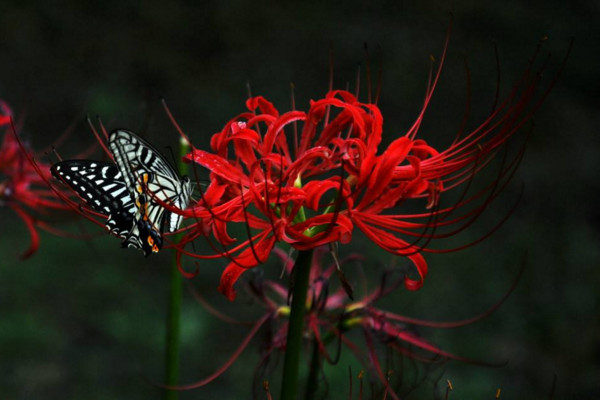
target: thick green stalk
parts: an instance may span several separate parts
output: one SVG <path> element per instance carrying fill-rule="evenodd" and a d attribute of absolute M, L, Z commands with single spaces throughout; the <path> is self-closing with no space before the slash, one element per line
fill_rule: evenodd
<path fill-rule="evenodd" d="M 298 396 L 299 369 L 301 356 L 302 342 L 304 327 L 304 319 L 306 308 L 306 302 L 312 258 L 312 249 L 299 252 L 294 268 L 294 284 L 292 294 L 292 302 L 290 312 L 286 346 L 284 358 L 283 374 L 280 400 L 296 400 Z"/>
<path fill-rule="evenodd" d="M 321 369 L 321 358 L 319 342 L 315 339 L 313 343 L 313 348 L 310 367 L 309 374 L 306 387 L 305 398 L 307 400 L 311 400 L 315 398 L 316 392 L 318 388 L 318 383 L 319 373 Z"/>
<path fill-rule="evenodd" d="M 180 344 L 181 311 L 182 295 L 182 277 L 180 272 L 174 255 L 172 264 L 170 270 L 170 282 L 168 306 L 167 316 L 166 339 L 165 372 L 165 384 L 168 386 L 176 386 L 179 382 Z M 165 390 L 164 400 L 177 400 L 179 392 L 174 390 Z M 189 145 L 182 140 L 180 143 L 180 156 L 182 157 L 189 152 Z M 181 174 L 185 174 L 187 170 L 187 165 L 180 161 L 179 168 Z M 178 242 L 181 235 L 176 235 L 173 241 Z"/>
<path fill-rule="evenodd" d="M 180 322 L 182 291 L 182 277 L 174 261 L 170 273 L 170 289 L 167 318 L 166 341 L 165 376 L 165 384 L 168 386 L 175 386 L 178 384 L 179 372 L 179 362 L 180 356 L 179 352 L 180 342 Z M 164 400 L 178 400 L 178 391 L 170 390 L 166 390 Z"/>

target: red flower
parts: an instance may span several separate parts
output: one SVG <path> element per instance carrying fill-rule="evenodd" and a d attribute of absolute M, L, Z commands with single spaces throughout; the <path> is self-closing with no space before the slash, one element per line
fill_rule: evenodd
<path fill-rule="evenodd" d="M 9 107 L 4 101 L 0 100 L 0 127 L 5 131 L 0 148 L 0 206 L 7 206 L 20 216 L 25 223 L 29 231 L 31 243 L 28 249 L 22 254 L 22 258 L 29 258 L 39 248 L 39 237 L 36 227 L 52 230 L 42 221 L 35 216 L 46 214 L 51 210 L 66 210 L 70 208 L 57 199 L 55 192 L 46 184 L 50 176 L 48 166 L 38 163 L 43 168 L 37 168 L 30 162 L 32 158 L 32 150 L 25 144 L 18 143 L 12 124 L 12 112 Z"/>
<path fill-rule="evenodd" d="M 405 286 L 412 291 L 421 288 L 428 266 L 421 252 L 440 251 L 429 247 L 432 240 L 454 235 L 470 225 L 495 197 L 512 175 L 523 152 L 504 165 L 493 183 L 475 194 L 466 195 L 470 180 L 484 168 L 513 135 L 519 131 L 541 103 L 547 92 L 540 97 L 533 96 L 540 77 L 528 70 L 509 94 L 476 129 L 463 135 L 459 134 L 447 149 L 439 151 L 416 137 L 440 76 L 445 54 L 445 48 L 440 64 L 427 90 L 423 107 L 412 127 L 381 151 L 383 117 L 376 104 L 361 102 L 347 91 L 331 91 L 322 99 L 311 101 L 307 112 L 293 110 L 282 114 L 264 97 L 252 97 L 245 103 L 248 111 L 232 119 L 211 140 L 211 152 L 195 149 L 185 158 L 210 170 L 210 184 L 200 204 L 185 215 L 200 220 L 187 234 L 184 243 L 210 232 L 223 248 L 219 253 L 232 259 L 221 277 L 220 289 L 230 300 L 235 297 L 234 284 L 245 270 L 264 262 L 277 242 L 285 242 L 299 251 L 334 242 L 349 243 L 356 227 L 376 244 L 394 254 L 407 257 L 414 265 L 416 274 L 405 278 Z M 461 185 L 466 189 L 459 201 L 443 208 L 439 202 L 444 193 Z M 249 238 L 240 242 L 230 236 L 227 228 L 235 223 L 245 225 Z M 407 200 L 420 200 L 424 211 L 415 213 L 402 212 L 402 206 Z"/>
<path fill-rule="evenodd" d="M 310 282 L 307 298 L 303 338 L 307 338 L 318 348 L 320 360 L 335 364 L 341 349 L 334 343 L 339 341 L 347 347 L 363 365 L 379 378 L 394 399 L 399 398 L 388 379 L 385 363 L 381 361 L 382 356 L 400 355 L 425 363 L 442 363 L 449 359 L 484 365 L 495 365 L 452 354 L 427 340 L 419 333 L 419 328 L 458 328 L 478 321 L 488 316 L 498 309 L 516 287 L 518 277 L 502 298 L 483 313 L 464 320 L 441 322 L 411 318 L 376 307 L 379 301 L 395 292 L 404 283 L 393 270 L 386 270 L 377 285 L 370 285 L 366 280 L 357 282 L 359 298 L 355 301 L 348 298 L 346 291 L 335 276 L 341 266 L 347 272 L 353 265 L 363 272 L 356 275 L 364 277 L 363 264 L 368 264 L 361 255 L 350 255 L 338 265 L 334 261 L 328 264 L 323 260 L 328 256 L 325 248 L 315 249 L 312 261 Z M 271 326 L 272 335 L 264 350 L 262 364 L 274 351 L 285 350 L 290 308 L 288 300 L 288 289 L 282 280 L 263 280 L 259 278 L 249 282 L 248 291 L 266 310 L 272 321 Z M 291 275 L 294 263 L 285 252 L 277 249 L 275 253 L 284 264 L 286 273 Z M 353 331 L 359 331 L 363 335 L 354 335 Z"/>
<path fill-rule="evenodd" d="M 427 364 L 440 363 L 450 359 L 471 363 L 491 365 L 453 354 L 440 348 L 423 337 L 417 327 L 432 328 L 456 328 L 473 323 L 490 315 L 505 301 L 516 286 L 517 280 L 502 298 L 485 312 L 471 318 L 457 321 L 440 322 L 415 319 L 384 310 L 376 306 L 377 302 L 391 294 L 403 284 L 403 279 L 392 271 L 385 271 L 379 285 L 370 285 L 366 281 L 358 282 L 359 298 L 355 301 L 350 299 L 336 276 L 337 266 L 335 262 L 325 263 L 324 258 L 328 256 L 324 246 L 316 249 L 312 260 L 310 280 L 307 298 L 303 337 L 309 340 L 318 349 L 319 369 L 325 360 L 331 364 L 335 364 L 342 344 L 352 352 L 356 358 L 378 378 L 394 399 L 399 398 L 387 378 L 381 358 L 396 355 L 408 357 Z M 194 383 L 180 386 L 176 389 L 191 389 L 203 386 L 215 379 L 233 364 L 264 323 L 269 326 L 262 350 L 261 367 L 265 367 L 273 353 L 286 350 L 290 308 L 286 280 L 263 280 L 262 275 L 256 274 L 246 287 L 247 291 L 265 311 L 254 323 L 252 329 L 230 358 L 217 371 L 206 378 Z M 346 272 L 356 266 L 362 270 L 365 261 L 361 255 L 352 255 L 339 262 Z M 192 293 L 211 314 L 226 322 L 240 324 L 236 321 L 214 309 L 198 292 Z M 284 266 L 288 279 L 295 263 L 286 253 L 276 248 L 275 253 Z M 365 277 L 364 272 L 356 275 Z M 352 334 L 357 331 L 363 335 Z"/>

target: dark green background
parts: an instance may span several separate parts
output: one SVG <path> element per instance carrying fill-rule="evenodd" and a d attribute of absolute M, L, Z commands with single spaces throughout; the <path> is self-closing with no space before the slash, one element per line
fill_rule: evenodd
<path fill-rule="evenodd" d="M 440 149 L 449 143 L 463 116 L 466 82 L 462 61 L 465 55 L 471 68 L 474 105 L 470 128 L 476 127 L 491 105 L 495 83 L 494 41 L 499 49 L 504 94 L 520 74 L 540 37 L 548 35 L 542 54 L 553 53 L 546 84 L 575 35 L 575 45 L 566 70 L 536 118 L 536 127 L 517 177 L 500 200 L 466 233 L 451 242 L 463 244 L 484 234 L 506 213 L 523 184 L 525 197 L 511 219 L 492 237 L 476 247 L 451 255 L 427 256 L 431 272 L 423 289 L 416 293 L 398 292 L 393 300 L 396 311 L 410 316 L 443 320 L 466 318 L 486 309 L 507 291 L 526 253 L 526 271 L 514 295 L 490 318 L 459 330 L 422 330 L 423 335 L 457 354 L 489 361 L 509 360 L 503 368 L 486 368 L 451 362 L 429 378 L 411 398 L 434 398 L 437 392 L 431 381 L 451 379 L 455 388 L 450 399 L 490 399 L 500 386 L 503 398 L 548 398 L 554 373 L 557 377 L 556 398 L 600 398 L 600 360 L 598 202 L 598 56 L 600 6 L 594 2 L 531 1 L 477 2 L 345 2 L 282 4 L 258 1 L 208 2 L 202 5 L 161 2 L 20 2 L 0 5 L 0 94 L 26 122 L 22 134 L 41 149 L 74 123 L 74 135 L 58 149 L 64 158 L 75 156 L 94 141 L 84 117 L 100 115 L 108 128 L 125 127 L 143 133 L 160 147 L 175 143 L 176 136 L 158 101 L 163 96 L 183 127 L 199 147 L 232 116 L 243 111 L 248 80 L 254 94 L 266 95 L 281 110 L 288 110 L 290 81 L 295 83 L 297 107 L 305 110 L 309 99 L 321 97 L 327 89 L 329 50 L 334 49 L 336 88 L 354 80 L 358 63 L 364 63 L 363 43 L 369 44 L 374 61 L 383 59 L 382 107 L 387 141 L 405 132 L 419 111 L 425 88 L 430 54 L 439 57 L 451 10 L 454 14 L 454 27 L 446 69 L 420 135 Z M 79 241 L 43 234 L 39 253 L 24 263 L 17 255 L 29 245 L 26 228 L 9 210 L 0 209 L 0 399 L 158 399 L 161 392 L 143 380 L 161 381 L 169 251 L 145 260 L 139 252 L 120 250 L 117 239 L 102 236 L 92 241 Z M 248 328 L 227 325 L 212 318 L 186 294 L 184 308 L 182 382 L 190 382 L 207 376 L 233 352 Z M 208 387 L 182 394 L 181 399 L 219 399 L 250 398 L 253 368 L 258 361 L 257 340 L 228 372 Z M 203 262 L 194 286 L 225 312 L 247 318 L 259 315 L 244 296 L 231 305 L 215 291 L 224 261 Z M 347 398 L 346 366 L 361 367 L 346 356 L 330 381 L 330 398 Z M 99 232 L 87 222 L 58 222 L 76 231 Z M 373 250 L 373 257 L 387 264 L 390 255 Z M 377 279 L 381 267 L 364 265 Z M 276 275 L 279 267 L 273 262 L 264 268 Z M 276 387 L 280 376 L 268 376 Z"/>

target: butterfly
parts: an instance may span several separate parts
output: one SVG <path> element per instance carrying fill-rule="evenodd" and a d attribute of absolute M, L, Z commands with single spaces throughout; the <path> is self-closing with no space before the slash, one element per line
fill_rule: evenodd
<path fill-rule="evenodd" d="M 159 251 L 163 244 L 162 235 L 166 222 L 170 232 L 176 231 L 181 223 L 183 217 L 166 209 L 161 203 L 181 209 L 187 208 L 194 188 L 187 176 L 181 178 L 160 152 L 147 142 L 132 132 L 120 129 L 112 132 L 109 137 L 109 148 L 113 156 L 115 163 L 86 160 L 64 160 L 51 167 L 52 174 L 68 185 L 95 211 L 108 216 L 105 224 L 110 232 L 123 239 L 122 246 L 141 249 L 146 256 Z"/>

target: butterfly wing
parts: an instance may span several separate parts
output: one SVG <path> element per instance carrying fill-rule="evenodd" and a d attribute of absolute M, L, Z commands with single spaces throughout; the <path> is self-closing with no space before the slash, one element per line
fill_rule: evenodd
<path fill-rule="evenodd" d="M 193 189 L 188 177 L 181 178 L 166 160 L 159 151 L 150 144 L 130 131 L 122 130 L 117 130 L 110 134 L 109 146 L 117 164 L 133 197 L 137 198 L 146 188 L 151 197 L 155 197 L 164 202 L 180 209 L 186 209 Z M 169 228 L 171 232 L 177 230 L 181 222 L 181 216 L 167 212 L 170 216 L 169 221 Z M 157 218 L 162 215 L 163 208 L 157 211 L 149 210 L 149 219 L 158 222 Z M 149 199 L 149 208 L 159 205 Z"/>
<path fill-rule="evenodd" d="M 183 217 L 165 210 L 155 199 L 181 209 L 186 209 L 193 189 L 188 178 L 180 178 L 178 174 L 158 151 L 153 146 L 130 131 L 122 130 L 116 130 L 109 136 L 109 147 L 112 153 L 136 208 L 134 227 L 126 239 L 128 246 L 142 248 L 146 253 L 147 243 L 151 246 L 153 252 L 159 251 L 154 246 L 155 242 L 160 249 L 161 237 L 166 215 L 169 221 L 169 230 L 173 233 L 179 226 Z"/>
<path fill-rule="evenodd" d="M 122 238 L 126 237 L 133 227 L 136 208 L 121 173 L 115 164 L 88 160 L 66 160 L 53 165 L 51 169 L 53 175 L 69 186 L 94 210 L 102 214 L 109 215 L 105 225 L 112 233 Z"/>

